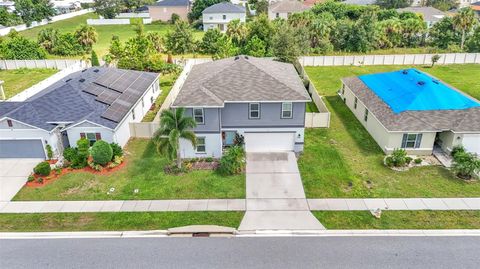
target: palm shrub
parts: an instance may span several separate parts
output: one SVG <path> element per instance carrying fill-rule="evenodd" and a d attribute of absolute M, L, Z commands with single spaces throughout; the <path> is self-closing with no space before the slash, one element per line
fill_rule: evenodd
<path fill-rule="evenodd" d="M 45 161 L 38 164 L 34 167 L 34 173 L 38 175 L 44 176 L 48 176 L 50 174 L 51 170 L 50 164 L 47 162 Z"/>
<path fill-rule="evenodd" d="M 112 160 L 113 155 L 113 151 L 112 148 L 109 143 L 106 142 L 102 140 L 97 140 L 94 144 L 91 150 L 91 155 L 95 164 L 98 164 L 103 166 L 105 165 Z"/>
<path fill-rule="evenodd" d="M 238 146 L 234 146 L 229 149 L 225 153 L 220 160 L 219 166 L 218 168 L 218 172 L 223 175 L 232 175 L 241 173 L 244 169 L 245 165 L 245 152 L 243 147 Z"/>
<path fill-rule="evenodd" d="M 394 149 L 394 150 L 389 158 L 389 160 L 387 160 L 387 164 L 390 164 L 396 167 L 406 166 L 405 165 L 407 162 L 407 152 L 403 149 Z"/>
<path fill-rule="evenodd" d="M 470 179 L 475 176 L 477 171 L 480 170 L 480 161 L 477 156 L 478 155 L 468 152 L 457 152 L 454 156 L 453 160 L 452 169 L 457 176 L 464 179 Z"/>
<path fill-rule="evenodd" d="M 153 141 L 156 146 L 157 151 L 166 157 L 170 160 L 176 160 L 176 167 L 181 170 L 182 164 L 179 147 L 180 138 L 190 141 L 194 148 L 196 145 L 196 135 L 190 130 L 196 126 L 196 123 L 192 117 L 185 116 L 185 108 L 178 108 L 171 110 L 163 110 L 160 117 L 160 127 L 154 134 Z"/>

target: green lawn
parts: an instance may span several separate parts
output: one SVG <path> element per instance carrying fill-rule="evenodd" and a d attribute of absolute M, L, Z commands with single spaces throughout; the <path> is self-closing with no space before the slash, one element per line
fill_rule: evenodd
<path fill-rule="evenodd" d="M 306 112 L 308 113 L 312 112 L 310 113 L 318 113 L 319 111 L 315 103 L 313 101 L 306 104 Z"/>
<path fill-rule="evenodd" d="M 373 139 L 336 94 L 341 85 L 340 78 L 349 76 L 407 68 L 409 66 L 368 66 L 358 67 L 346 66 L 344 67 L 305 67 L 307 72 L 320 94 L 325 96 L 326 104 L 331 113 L 331 124 L 329 129 L 307 129 L 305 133 L 305 149 L 299 161 L 299 166 L 307 197 L 313 198 L 318 197 L 471 197 L 480 195 L 480 182 L 468 183 L 452 176 L 451 172 L 441 167 L 423 167 L 415 168 L 405 172 L 394 172 L 382 164 L 384 154 Z M 480 84 L 478 80 L 473 74 L 480 74 L 480 65 L 450 65 L 431 68 L 416 67 L 437 77 L 475 97 L 480 99 Z"/>
<path fill-rule="evenodd" d="M 134 25 L 104 25 L 98 26 L 94 26 L 98 33 L 98 40 L 93 49 L 96 51 L 100 58 L 104 55 L 108 53 L 108 50 L 112 36 L 115 35 L 119 36 L 120 40 L 124 42 L 128 40 L 128 38 L 135 36 Z M 91 13 L 90 13 L 69 19 L 34 28 L 20 32 L 20 34 L 30 39 L 36 40 L 38 34 L 40 30 L 50 27 L 54 28 L 62 32 L 73 32 L 81 24 L 86 24 L 86 20 L 92 18 L 98 18 L 98 15 Z M 164 35 L 170 30 L 174 30 L 171 24 L 165 24 L 155 23 L 153 24 L 144 25 L 146 32 L 158 32 Z M 194 36 L 199 39 L 203 36 L 203 31 L 195 31 Z M 61 57 L 54 55 L 50 55 L 50 58 L 61 58 Z"/>
<path fill-rule="evenodd" d="M 142 120 L 144 122 L 152 122 L 157 114 L 165 99 L 168 95 L 174 84 L 176 79 L 179 76 L 176 74 L 169 74 L 165 75 L 161 75 L 160 84 L 161 94 L 159 95 L 155 101 L 155 109 L 153 110 L 148 111 L 147 113 Z"/>
<path fill-rule="evenodd" d="M 109 175 L 96 175 L 85 172 L 77 172 L 68 174 L 51 183 L 40 188 L 22 188 L 13 200 L 103 200 L 126 199 L 196 199 L 219 198 L 245 198 L 245 174 L 240 175 L 224 177 L 211 170 L 195 171 L 179 175 L 168 175 L 162 172 L 167 160 L 157 154 L 155 147 L 149 140 L 141 139 L 132 139 L 124 149 L 127 153 L 126 164 L 124 168 Z M 112 194 L 106 193 L 112 188 L 116 188 Z M 133 193 L 135 189 L 139 190 L 137 194 Z"/>
<path fill-rule="evenodd" d="M 12 97 L 26 89 L 34 85 L 56 73 L 59 70 L 53 69 L 18 69 L 14 70 L 0 70 L 0 80 L 3 80 L 4 82 L 3 86 L 5 93 L 7 99 Z"/>
<path fill-rule="evenodd" d="M 165 229 L 190 225 L 217 225 L 237 228 L 243 216 L 243 212 L 124 212 L 120 213 L 50 213 L 28 214 L 0 214 L 0 232 L 29 232 L 34 231 L 38 232 L 57 231 L 107 231 L 142 230 L 154 230 Z"/>
<path fill-rule="evenodd" d="M 370 212 L 366 211 L 314 211 L 313 213 L 327 229 L 480 229 L 480 211 L 383 211 L 380 219 L 373 217 Z"/>

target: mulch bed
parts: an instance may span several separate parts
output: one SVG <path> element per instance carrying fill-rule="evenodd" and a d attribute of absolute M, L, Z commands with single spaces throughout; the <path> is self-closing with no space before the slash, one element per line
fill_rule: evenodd
<path fill-rule="evenodd" d="M 190 164 L 192 165 L 191 169 L 194 170 L 214 170 L 218 168 L 219 164 L 219 162 L 217 161 L 208 162 L 204 161 L 199 161 L 197 162 L 191 162 Z"/>
<path fill-rule="evenodd" d="M 64 168 L 61 169 L 59 174 L 57 174 L 56 170 L 53 168 L 49 176 L 42 176 L 33 174 L 34 180 L 25 184 L 26 187 L 30 187 L 35 188 L 42 187 L 51 183 L 62 177 L 64 175 L 71 173 L 81 172 L 85 172 L 98 175 L 108 175 L 117 171 L 123 168 L 127 164 L 125 159 L 121 164 L 113 168 L 108 168 L 106 167 L 101 170 L 103 171 L 97 171 L 88 166 L 80 169 L 74 169 L 70 167 Z M 38 178 L 43 178 L 43 183 L 38 182 Z"/>

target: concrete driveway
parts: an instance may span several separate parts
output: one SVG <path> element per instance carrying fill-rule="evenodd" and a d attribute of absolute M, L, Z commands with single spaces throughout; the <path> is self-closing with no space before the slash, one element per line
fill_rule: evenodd
<path fill-rule="evenodd" d="M 10 159 L 0 158 L 0 201 L 10 201 L 23 186 L 26 182 L 28 177 L 32 172 L 35 165 L 42 161 L 42 159 Z"/>
<path fill-rule="evenodd" d="M 311 213 L 305 195 L 300 175 L 297 164 L 296 155 L 292 152 L 273 152 L 269 153 L 247 153 L 246 182 L 246 212 L 239 228 L 241 231 L 264 230 L 316 230 L 324 228 L 316 218 Z"/>

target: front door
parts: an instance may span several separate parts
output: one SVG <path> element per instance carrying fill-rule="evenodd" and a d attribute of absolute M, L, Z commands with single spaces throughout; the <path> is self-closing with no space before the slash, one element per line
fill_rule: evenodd
<path fill-rule="evenodd" d="M 226 147 L 234 145 L 234 143 L 236 132 L 234 131 L 225 131 L 222 133 L 223 147 L 228 146 Z"/>

